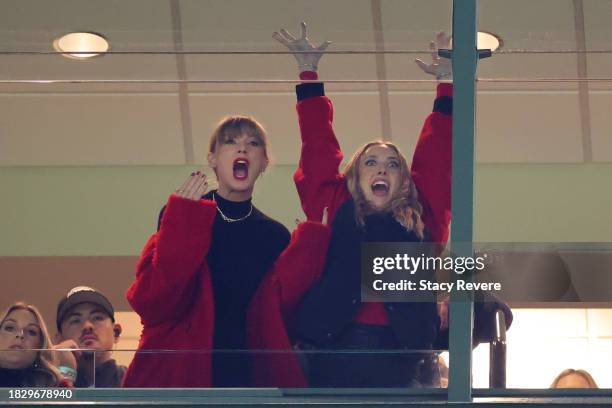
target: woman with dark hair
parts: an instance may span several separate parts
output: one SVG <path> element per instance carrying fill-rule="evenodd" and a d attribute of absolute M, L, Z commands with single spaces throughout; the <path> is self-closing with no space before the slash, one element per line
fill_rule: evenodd
<path fill-rule="evenodd" d="M 40 313 L 34 306 L 21 302 L 17 302 L 10 306 L 3 314 L 0 321 L 0 387 L 45 387 L 72 386 L 76 373 L 76 360 L 72 359 L 72 365 L 56 367 L 57 354 L 65 354 L 69 359 L 71 352 L 52 352 L 52 345 L 46 325 Z"/>
<path fill-rule="evenodd" d="M 331 101 L 325 96 L 323 84 L 318 82 L 317 65 L 329 41 L 315 48 L 306 37 L 306 26 L 302 22 L 302 35 L 298 39 L 284 29 L 272 36 L 294 53 L 303 83 L 296 87 L 298 100 L 297 109 L 302 143 L 300 163 L 294 177 L 303 208 L 309 220 L 319 220 L 324 207 L 329 207 L 331 238 L 321 276 L 306 292 L 290 318 L 293 337 L 303 349 L 317 351 L 308 354 L 308 381 L 311 386 L 325 387 L 420 386 L 420 367 L 444 334 L 434 294 L 426 292 L 427 300 L 389 303 L 361 301 L 361 245 L 365 242 L 382 242 L 431 243 L 436 256 L 445 245 L 449 235 L 451 174 L 452 83 L 439 82 L 433 111 L 427 118 L 421 132 L 410 168 L 397 146 L 390 142 L 379 140 L 368 143 L 358 149 L 340 173 L 339 168 L 343 155 L 333 129 L 333 110 Z M 449 48 L 450 39 L 440 32 L 431 46 L 433 61 L 429 65 L 417 59 L 418 66 L 442 82 L 451 78 L 450 62 L 437 57 L 437 48 Z"/>
<path fill-rule="evenodd" d="M 191 174 L 170 197 L 159 218 L 158 230 L 145 245 L 137 269 L 136 280 L 127 292 L 128 301 L 140 316 L 144 327 L 137 353 L 125 376 L 124 387 L 243 387 L 251 384 L 250 372 L 251 358 L 246 352 L 246 313 L 252 297 L 265 274 L 288 244 L 290 236 L 286 228 L 257 209 L 251 202 L 256 181 L 269 164 L 268 141 L 263 127 L 251 117 L 233 116 L 224 119 L 217 127 L 210 140 L 208 161 L 216 176 L 219 188 L 207 192 L 208 186 L 206 176 L 199 171 Z M 177 352 L 149 352 L 145 350 L 173 350 Z"/>

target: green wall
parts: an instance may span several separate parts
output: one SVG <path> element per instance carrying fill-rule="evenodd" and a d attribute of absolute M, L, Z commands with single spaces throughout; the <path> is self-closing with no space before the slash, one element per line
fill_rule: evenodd
<path fill-rule="evenodd" d="M 52 256 L 137 255 L 148 235 L 155 231 L 158 212 L 168 196 L 194 167 L 178 166 L 54 167 L 0 167 L 0 183 L 3 193 L 0 202 L 0 256 Z M 611 188 L 612 164 L 478 165 L 476 176 L 475 228 L 477 241 L 612 242 L 612 192 Z M 294 166 L 279 166 L 272 169 L 258 182 L 254 202 L 263 211 L 292 228 L 296 217 L 303 217 L 292 181 Z"/>

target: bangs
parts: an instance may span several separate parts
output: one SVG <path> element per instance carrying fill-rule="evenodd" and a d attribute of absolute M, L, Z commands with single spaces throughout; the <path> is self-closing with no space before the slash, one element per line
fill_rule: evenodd
<path fill-rule="evenodd" d="M 217 142 L 221 144 L 225 144 L 238 138 L 244 135 L 247 137 L 252 137 L 256 139 L 260 144 L 265 145 L 265 141 L 262 132 L 258 129 L 250 125 L 245 123 L 237 127 L 228 127 L 227 129 L 223 129 L 219 134 Z"/>
<path fill-rule="evenodd" d="M 210 152 L 214 152 L 217 144 L 226 144 L 244 135 L 247 137 L 254 137 L 267 151 L 267 138 L 264 128 L 256 121 L 249 117 L 235 116 L 226 118 L 219 124 L 210 141 Z"/>

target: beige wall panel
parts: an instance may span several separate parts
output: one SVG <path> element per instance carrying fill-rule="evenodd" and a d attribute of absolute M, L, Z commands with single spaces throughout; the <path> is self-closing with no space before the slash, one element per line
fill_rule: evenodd
<path fill-rule="evenodd" d="M 581 128 L 579 117 L 579 102 L 576 92 L 543 92 L 532 94 L 520 92 L 496 92 L 486 93 L 478 93 L 477 111 L 476 161 L 487 163 L 556 162 L 582 162 L 582 151 Z"/>
<path fill-rule="evenodd" d="M 412 92 L 392 92 L 389 99 L 390 107 L 391 129 L 393 137 L 393 141 L 397 143 L 404 153 L 408 161 L 410 162 L 424 122 L 428 114 L 432 111 L 433 103 L 435 96 L 435 84 L 429 84 L 430 91 Z"/>
<path fill-rule="evenodd" d="M 591 133 L 593 157 L 594 161 L 608 162 L 612 161 L 612 91 L 590 91 L 590 98 L 591 120 Z"/>
<path fill-rule="evenodd" d="M 57 304 L 71 288 L 82 285 L 94 287 L 103 293 L 109 300 L 117 311 L 132 311 L 125 297 L 126 290 L 134 280 L 137 257 L 59 257 L 0 257 L 0 275 L 6 279 L 0 287 L 0 298 L 2 310 L 14 302 L 21 300 L 33 304 L 39 308 L 52 333 L 56 332 L 55 320 Z"/>
<path fill-rule="evenodd" d="M 184 162 L 184 157 L 177 95 L 127 95 L 105 94 L 101 95 L 4 95 L 0 97 L 0 109 L 2 113 L 0 121 L 0 165 L 128 165 L 151 164 L 180 164 Z"/>
<path fill-rule="evenodd" d="M 252 115 L 262 122 L 270 136 L 273 154 L 277 164 L 297 164 L 299 157 L 300 141 L 295 106 L 296 100 L 293 94 L 268 95 L 246 94 L 220 95 L 192 95 L 190 100 L 193 123 L 194 145 L 197 162 L 204 162 L 208 146 L 208 138 L 217 122 L 227 114 L 237 114 Z M 335 106 L 335 129 L 346 157 L 367 141 L 379 137 L 381 133 L 378 106 L 378 96 L 373 92 L 363 94 L 336 94 L 331 96 Z"/>

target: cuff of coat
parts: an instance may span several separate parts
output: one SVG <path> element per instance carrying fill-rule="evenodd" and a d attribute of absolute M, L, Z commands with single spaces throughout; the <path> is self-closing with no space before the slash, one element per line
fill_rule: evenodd
<path fill-rule="evenodd" d="M 317 80 L 318 78 L 318 73 L 315 71 L 302 71 L 299 76 L 301 80 Z"/>
<path fill-rule="evenodd" d="M 439 83 L 437 86 L 437 93 L 436 97 L 443 97 L 441 96 L 453 97 L 453 84 L 451 83 Z"/>
<path fill-rule="evenodd" d="M 324 88 L 324 84 L 320 82 L 315 83 L 304 83 L 296 85 L 296 93 L 298 102 L 308 98 L 314 97 L 325 96 Z"/>
<path fill-rule="evenodd" d="M 161 231 L 189 230 L 198 235 L 208 232 L 207 230 L 212 226 L 216 215 L 216 203 L 211 200 L 193 200 L 180 197 L 176 195 L 172 194 L 169 199 L 164 212 L 161 223 Z"/>
<path fill-rule="evenodd" d="M 437 93 L 433 108 L 433 112 L 437 112 L 442 113 L 448 115 L 452 115 L 453 95 L 453 85 L 450 83 L 439 83 L 437 89 Z"/>

